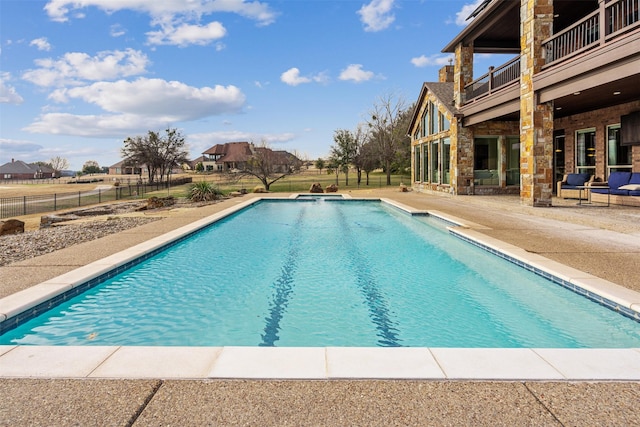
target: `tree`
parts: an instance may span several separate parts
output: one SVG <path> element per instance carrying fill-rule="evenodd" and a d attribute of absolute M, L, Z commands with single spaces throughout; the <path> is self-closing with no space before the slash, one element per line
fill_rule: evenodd
<path fill-rule="evenodd" d="M 54 157 L 50 160 L 49 164 L 53 170 L 53 177 L 57 177 L 61 176 L 61 171 L 69 168 L 69 163 L 67 159 L 57 156 L 55 157 Z"/>
<path fill-rule="evenodd" d="M 371 141 L 374 145 L 380 162 L 386 173 L 387 179 L 387 185 L 391 185 L 391 181 L 392 163 L 394 162 L 398 148 L 406 141 L 406 128 L 402 128 L 400 122 L 401 114 L 405 107 L 405 101 L 400 97 L 393 94 L 390 94 L 380 97 L 370 113 L 368 124 L 371 131 Z"/>
<path fill-rule="evenodd" d="M 348 186 L 348 171 L 356 156 L 358 147 L 355 136 L 351 131 L 344 129 L 339 129 L 334 132 L 334 140 L 335 144 L 331 148 L 331 157 L 334 161 L 336 168 L 344 170 L 345 175 L 345 185 Z"/>
<path fill-rule="evenodd" d="M 380 164 L 376 148 L 373 142 L 367 141 L 361 146 L 358 157 L 358 161 L 360 164 L 362 169 L 365 173 L 366 177 L 366 185 L 369 186 L 369 174 L 374 170 L 379 168 Z"/>
<path fill-rule="evenodd" d="M 368 140 L 369 136 L 368 132 L 365 130 L 363 125 L 359 124 L 354 134 L 354 138 L 356 150 L 355 149 L 356 153 L 353 160 L 353 165 L 356 169 L 357 177 L 357 181 L 358 187 L 361 183 L 361 179 L 362 175 L 364 158 L 361 153 L 362 148 Z M 368 185 L 368 179 L 367 182 Z"/>
<path fill-rule="evenodd" d="M 322 158 L 318 158 L 315 162 L 315 166 L 317 170 L 318 168 L 320 175 L 322 172 L 322 171 L 325 167 L 325 162 Z"/>
<path fill-rule="evenodd" d="M 255 177 L 259 179 L 263 185 L 265 190 L 269 191 L 271 185 L 277 181 L 289 175 L 299 172 L 302 162 L 294 155 L 285 151 L 273 151 L 263 139 L 259 147 L 253 147 L 251 156 L 240 171 L 240 175 L 247 175 Z"/>
<path fill-rule="evenodd" d="M 88 174 L 101 173 L 102 169 L 99 165 L 97 161 L 93 160 L 89 160 L 84 163 L 82 170 L 83 174 Z"/>
<path fill-rule="evenodd" d="M 124 146 L 121 150 L 122 155 L 127 159 L 126 164 L 130 166 L 141 167 L 146 167 L 150 182 L 153 183 L 157 177 L 162 181 L 165 176 L 169 181 L 171 172 L 174 167 L 188 161 L 188 154 L 185 139 L 178 130 L 169 128 L 165 130 L 165 135 L 161 135 L 159 132 L 149 131 L 147 135 L 143 136 L 128 137 L 124 142 Z"/>
<path fill-rule="evenodd" d="M 202 162 L 198 162 L 195 168 L 196 171 L 199 172 L 203 172 L 204 170 L 204 166 Z"/>

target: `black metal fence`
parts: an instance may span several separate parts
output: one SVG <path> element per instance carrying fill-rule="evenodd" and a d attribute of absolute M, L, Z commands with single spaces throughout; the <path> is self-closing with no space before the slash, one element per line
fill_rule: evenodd
<path fill-rule="evenodd" d="M 102 189 L 98 188 L 93 190 L 85 191 L 16 197 L 0 198 L 0 219 L 47 212 L 53 212 L 61 210 L 103 203 L 103 202 L 132 199 L 143 198 L 146 193 L 160 190 L 175 186 L 189 183 L 193 180 L 190 177 L 161 182 L 149 183 L 139 182 L 110 187 Z"/>

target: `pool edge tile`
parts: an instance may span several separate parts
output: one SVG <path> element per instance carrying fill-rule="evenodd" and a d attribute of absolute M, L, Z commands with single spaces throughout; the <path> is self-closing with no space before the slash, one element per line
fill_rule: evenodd
<path fill-rule="evenodd" d="M 505 349 L 487 348 L 430 348 L 435 359 L 445 374 L 447 379 L 466 380 L 567 380 L 564 376 L 555 368 L 531 349 L 525 348 L 509 348 Z"/>
<path fill-rule="evenodd" d="M 421 347 L 411 348 L 352 347 L 326 347 L 327 363 L 327 374 L 329 379 L 445 379 L 446 377 L 428 348 Z"/>
<path fill-rule="evenodd" d="M 548 349 L 531 349 L 565 376 L 568 380 L 619 380 L 636 381 L 640 380 L 640 352 L 636 349 Z"/>
<path fill-rule="evenodd" d="M 271 379 L 327 379 L 325 348 L 321 347 L 231 347 L 223 347 L 208 376 L 212 378 L 248 378 Z"/>
<path fill-rule="evenodd" d="M 40 304 L 51 300 L 69 290 L 72 289 L 72 285 L 68 283 L 56 283 L 51 281 L 42 283 L 12 294 L 0 299 L 0 322 L 9 321 L 14 317 L 22 313 L 27 312 Z"/>
<path fill-rule="evenodd" d="M 155 378 L 172 379 L 205 378 L 211 369 L 222 350 L 222 347 L 165 347 L 143 346 L 132 346 L 128 347 L 120 347 L 88 376 L 92 378 L 129 378 L 144 379 Z"/>
<path fill-rule="evenodd" d="M 57 378 L 85 378 L 115 351 L 119 347 L 111 346 L 18 346 L 0 356 L 0 377 Z"/>

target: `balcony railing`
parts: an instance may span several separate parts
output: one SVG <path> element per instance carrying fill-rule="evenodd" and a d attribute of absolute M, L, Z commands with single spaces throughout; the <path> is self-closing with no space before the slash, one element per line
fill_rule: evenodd
<path fill-rule="evenodd" d="M 598 46 L 620 34 L 640 26 L 639 14 L 640 6 L 640 0 L 611 0 L 601 4 L 599 9 L 593 12 L 574 24 L 543 42 L 542 46 L 546 53 L 546 65 L 558 62 Z"/>
<path fill-rule="evenodd" d="M 542 47 L 546 53 L 546 62 L 545 67 L 562 61 L 603 44 L 626 32 L 640 27 L 640 0 L 608 0 L 601 4 L 599 9 L 586 16 L 571 26 L 556 34 L 542 43 Z M 520 57 L 516 57 L 507 63 L 496 68 L 490 67 L 489 72 L 465 86 L 465 103 L 471 102 L 481 97 L 488 95 L 520 78 Z"/>
<path fill-rule="evenodd" d="M 465 97 L 467 102 L 483 96 L 488 95 L 502 88 L 512 82 L 520 79 L 520 58 L 519 56 L 496 68 L 490 66 L 489 72 L 465 86 Z"/>

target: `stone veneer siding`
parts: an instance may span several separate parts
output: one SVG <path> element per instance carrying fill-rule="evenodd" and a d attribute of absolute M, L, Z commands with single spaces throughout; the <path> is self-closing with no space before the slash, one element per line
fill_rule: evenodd
<path fill-rule="evenodd" d="M 551 36 L 553 20 L 553 0 L 521 0 L 521 69 L 520 96 L 521 180 L 520 198 L 522 203 L 531 206 L 551 206 L 551 200 L 553 188 L 553 103 L 538 104 L 536 98 L 533 87 L 533 76 L 540 71 L 545 62 L 543 54 L 542 41 Z"/>

